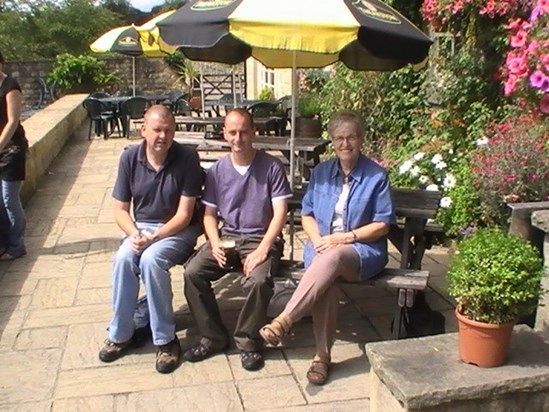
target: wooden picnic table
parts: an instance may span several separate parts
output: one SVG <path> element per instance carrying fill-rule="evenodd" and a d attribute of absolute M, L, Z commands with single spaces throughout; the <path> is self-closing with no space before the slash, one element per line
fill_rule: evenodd
<path fill-rule="evenodd" d="M 175 120 L 177 126 L 186 126 L 194 128 L 195 130 L 204 127 L 211 126 L 215 129 L 220 129 L 223 125 L 224 121 L 224 117 L 220 116 L 210 117 L 180 116 L 176 116 Z M 273 123 L 277 124 L 282 120 L 282 116 L 270 116 L 268 117 L 254 117 L 254 126 L 259 128 L 260 127 L 265 128 L 268 124 Z"/>
<path fill-rule="evenodd" d="M 149 103 L 154 104 L 158 104 L 168 99 L 170 96 L 163 94 L 157 95 L 149 95 L 127 96 L 112 96 L 96 98 L 106 104 L 114 107 L 119 106 L 124 102 L 134 97 L 138 97 L 145 98 Z"/>
<path fill-rule="evenodd" d="M 295 137 L 294 142 L 294 148 L 301 167 L 298 172 L 303 179 L 308 180 L 310 173 L 310 169 L 320 162 L 320 157 L 325 151 L 331 141 L 317 138 L 309 138 Z M 230 145 L 224 138 L 214 139 L 206 139 L 204 132 L 189 132 L 179 131 L 175 133 L 175 140 L 181 143 L 194 146 L 197 151 L 226 151 L 230 150 Z M 286 159 L 290 160 L 290 138 L 286 136 L 255 136 L 253 140 L 254 147 L 258 149 L 281 152 Z"/>

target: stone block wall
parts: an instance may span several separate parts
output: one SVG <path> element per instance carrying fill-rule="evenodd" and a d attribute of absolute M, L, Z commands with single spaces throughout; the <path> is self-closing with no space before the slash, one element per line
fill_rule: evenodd
<path fill-rule="evenodd" d="M 136 88 L 148 94 L 158 94 L 170 89 L 177 89 L 183 87 L 177 80 L 178 76 L 174 74 L 165 61 L 159 58 L 136 57 Z M 33 61 L 19 61 L 7 62 L 5 71 L 15 77 L 21 85 L 23 96 L 23 104 L 25 108 L 30 108 L 36 105 L 39 99 L 39 85 L 37 81 L 39 77 L 46 78 L 54 63 L 54 60 L 37 60 Z M 125 92 L 131 91 L 132 83 L 132 58 L 128 56 L 105 58 L 109 70 L 117 74 L 120 80 L 117 84 L 106 90 L 111 93 L 118 90 Z M 202 66 L 203 73 L 231 73 L 231 66 L 212 63 L 195 63 Z M 242 72 L 242 65 L 237 69 Z"/>

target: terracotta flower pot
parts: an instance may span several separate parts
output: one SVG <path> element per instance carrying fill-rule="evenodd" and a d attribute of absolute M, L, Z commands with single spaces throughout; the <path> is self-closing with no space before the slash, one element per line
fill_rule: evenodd
<path fill-rule="evenodd" d="M 202 100 L 200 96 L 192 96 L 189 100 L 188 102 L 191 107 L 198 110 L 202 109 Z"/>
<path fill-rule="evenodd" d="M 463 362 L 486 368 L 499 366 L 505 363 L 509 351 L 511 336 L 515 321 L 503 324 L 489 324 L 472 320 L 462 315 L 456 309 L 455 313 L 458 321 L 459 331 L 459 354 L 460 358 Z"/>
<path fill-rule="evenodd" d="M 322 134 L 322 125 L 320 119 L 316 118 L 307 118 L 299 117 L 295 119 L 296 124 L 295 127 L 296 131 L 295 134 L 297 137 L 301 137 L 320 138 Z"/>

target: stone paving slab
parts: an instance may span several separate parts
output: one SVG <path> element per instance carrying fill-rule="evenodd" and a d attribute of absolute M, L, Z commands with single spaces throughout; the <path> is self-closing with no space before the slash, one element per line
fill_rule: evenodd
<path fill-rule="evenodd" d="M 391 339 L 389 327 L 393 315 L 395 295 L 393 291 L 371 287 L 345 287 L 333 356 L 334 363 L 329 383 L 323 387 L 312 386 L 304 378 L 313 354 L 314 340 L 310 317 L 297 324 L 280 347 L 266 349 L 266 368 L 252 373 L 242 369 L 239 355 L 233 345 L 226 354 L 219 354 L 198 364 L 184 363 L 171 376 L 160 375 L 154 369 L 156 348 L 150 343 L 111 364 L 100 363 L 97 354 L 106 336 L 106 328 L 111 315 L 111 262 L 122 237 L 113 219 L 111 195 L 120 153 L 127 144 L 137 144 L 138 140 L 116 139 L 87 141 L 87 125 L 68 141 L 26 207 L 28 256 L 12 262 L 0 262 L 0 411 L 118 411 L 139 410 L 156 411 L 189 410 L 212 411 L 327 411 L 368 410 L 369 394 L 368 379 L 370 367 L 364 354 L 364 343 Z M 426 253 L 425 267 L 433 273 L 427 300 L 447 316 L 448 331 L 455 331 L 452 300 L 443 292 L 448 257 L 447 248 L 436 247 Z M 171 271 L 178 336 L 184 349 L 196 343 L 199 337 L 183 294 L 183 269 L 179 266 Z M 233 328 L 243 300 L 239 276 L 224 277 L 214 285 L 224 318 L 229 328 Z M 302 234 L 297 232 L 295 258 L 301 258 L 303 242 Z M 391 265 L 398 266 L 399 254 L 391 250 Z"/>

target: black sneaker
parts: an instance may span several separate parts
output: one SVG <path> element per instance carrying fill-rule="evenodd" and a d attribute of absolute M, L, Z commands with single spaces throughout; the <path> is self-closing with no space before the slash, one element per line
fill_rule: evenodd
<path fill-rule="evenodd" d="M 156 369 L 158 372 L 167 374 L 172 372 L 178 367 L 181 350 L 181 346 L 177 337 L 165 345 L 158 346 L 156 358 Z"/>
<path fill-rule="evenodd" d="M 249 371 L 256 371 L 264 367 L 264 360 L 263 356 L 260 352 L 256 351 L 241 351 L 241 363 L 243 368 Z"/>
<path fill-rule="evenodd" d="M 200 343 L 195 346 L 189 349 L 184 352 L 183 356 L 186 361 L 193 362 L 197 362 L 202 361 L 218 353 L 225 351 L 229 347 L 227 345 L 220 349 L 214 349 L 202 343 Z"/>
<path fill-rule="evenodd" d="M 100 350 L 99 355 L 99 359 L 104 362 L 112 362 L 118 359 L 124 355 L 126 350 L 132 343 L 132 339 L 125 342 L 119 343 L 113 342 L 109 339 L 106 339 L 104 347 Z"/>

